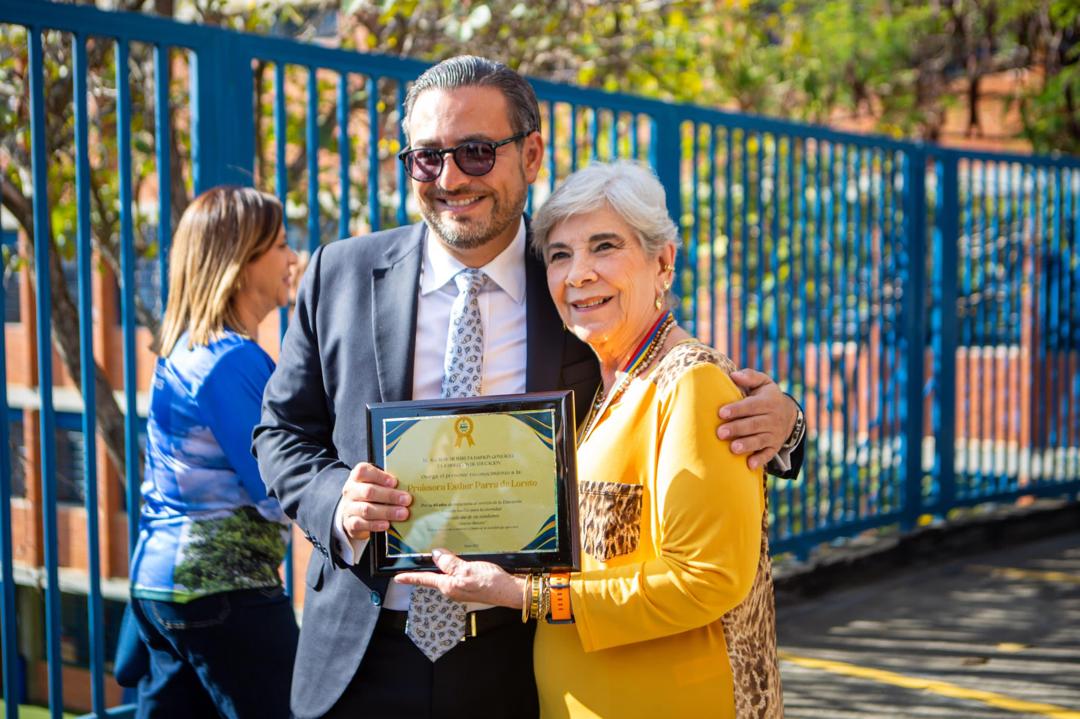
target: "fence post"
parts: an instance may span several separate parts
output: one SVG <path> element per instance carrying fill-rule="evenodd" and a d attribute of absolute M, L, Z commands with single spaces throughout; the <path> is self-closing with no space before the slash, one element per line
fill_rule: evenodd
<path fill-rule="evenodd" d="M 955 501 L 955 446 L 957 391 L 956 387 L 958 338 L 957 298 L 958 294 L 959 200 L 958 156 L 946 151 L 936 157 L 941 166 L 941 184 L 937 189 L 939 199 L 936 226 L 940 243 L 940 255 L 933 259 L 938 267 L 937 275 L 940 281 L 939 358 L 940 375 L 936 379 L 935 400 L 938 404 L 940 420 L 935 445 L 940 471 L 938 505 L 943 518 Z"/>
<path fill-rule="evenodd" d="M 243 35 L 226 31 L 215 31 L 207 43 L 195 49 L 190 56 L 191 87 L 192 163 L 196 194 L 223 183 L 250 186 L 254 184 L 254 86 L 250 55 Z"/>
<path fill-rule="evenodd" d="M 924 426 L 924 401 L 926 330 L 925 312 L 926 264 L 926 150 L 919 144 L 906 151 L 903 172 L 903 196 L 904 238 L 907 260 L 907 271 L 904 276 L 902 306 L 905 342 L 907 348 L 904 429 L 904 455 L 905 477 L 904 507 L 901 516 L 901 528 L 906 531 L 915 527 L 922 510 L 922 453 Z"/>
<path fill-rule="evenodd" d="M 680 242 L 682 242 L 682 229 L 681 160 L 682 156 L 681 133 L 681 122 L 678 114 L 673 107 L 666 106 L 653 115 L 650 129 L 651 137 L 649 152 L 649 160 L 665 190 L 667 208 L 678 229 Z M 681 281 L 684 250 L 680 247 L 675 259 L 674 282 L 674 290 L 681 295 L 684 288 Z M 679 320 L 681 315 L 679 303 L 674 310 Z"/>

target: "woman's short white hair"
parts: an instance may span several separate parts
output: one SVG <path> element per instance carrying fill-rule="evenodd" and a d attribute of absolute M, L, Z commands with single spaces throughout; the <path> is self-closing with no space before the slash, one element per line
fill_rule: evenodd
<path fill-rule="evenodd" d="M 651 258 L 656 257 L 667 243 L 677 243 L 678 231 L 668 213 L 664 188 L 654 173 L 645 166 L 629 161 L 618 161 L 609 163 L 595 163 L 574 173 L 545 201 L 532 222 L 532 243 L 535 252 L 543 259 L 553 227 L 569 219 L 607 206 L 634 230 L 645 254 Z"/>

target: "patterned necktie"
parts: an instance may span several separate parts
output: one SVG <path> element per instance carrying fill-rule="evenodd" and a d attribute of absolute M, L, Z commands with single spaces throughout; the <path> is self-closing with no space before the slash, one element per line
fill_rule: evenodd
<path fill-rule="evenodd" d="M 464 269 L 453 278 L 459 292 L 451 308 L 449 331 L 444 362 L 443 397 L 450 398 L 476 396 L 481 390 L 483 350 L 483 334 L 478 297 L 487 279 L 481 271 L 476 269 Z M 406 633 L 418 648 L 433 662 L 458 644 L 464 635 L 466 614 L 464 605 L 448 598 L 436 589 L 416 586 L 413 591 L 408 612 Z"/>

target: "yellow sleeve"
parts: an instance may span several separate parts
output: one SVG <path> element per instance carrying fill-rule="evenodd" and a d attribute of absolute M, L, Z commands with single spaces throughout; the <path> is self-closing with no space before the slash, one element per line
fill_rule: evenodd
<path fill-rule="evenodd" d="M 660 527 L 660 556 L 639 563 L 575 574 L 571 580 L 572 602 L 578 633 L 586 652 L 672 635 L 711 623 L 739 604 L 749 594 L 758 565 L 764 504 L 762 472 L 749 470 L 745 458 L 732 454 L 729 442 L 716 438 L 719 407 L 742 398 L 737 388 L 727 375 L 716 365 L 702 364 L 689 369 L 659 400 L 658 458 L 653 483 Z"/>

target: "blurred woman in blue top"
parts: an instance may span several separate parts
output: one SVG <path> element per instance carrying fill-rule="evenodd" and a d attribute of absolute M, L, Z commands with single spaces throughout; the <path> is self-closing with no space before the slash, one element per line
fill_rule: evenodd
<path fill-rule="evenodd" d="M 246 187 L 216 187 L 197 197 L 185 211 L 177 227 L 169 258 L 169 296 L 156 350 L 159 355 L 151 387 L 139 538 L 132 562 L 132 610 L 150 654 L 150 672 L 139 683 L 139 717 L 288 717 L 290 682 L 298 628 L 278 573 L 290 525 L 276 500 L 268 497 L 250 449 L 252 431 L 259 418 L 262 392 L 275 364 L 256 342 L 258 326 L 270 311 L 287 303 L 298 258 L 285 241 L 282 207 L 274 197 Z"/>

